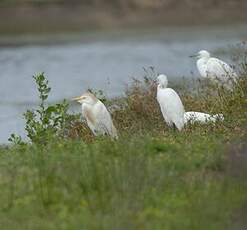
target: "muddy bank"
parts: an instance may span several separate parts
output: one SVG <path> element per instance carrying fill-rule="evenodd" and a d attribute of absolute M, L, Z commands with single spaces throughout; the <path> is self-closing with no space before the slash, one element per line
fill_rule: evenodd
<path fill-rule="evenodd" d="M 123 27 L 142 27 L 157 25 L 157 26 L 170 25 L 200 25 L 204 24 L 208 25 L 217 24 L 232 24 L 242 22 L 247 22 L 247 1 L 239 0 L 235 1 L 231 0 L 219 1 L 210 0 L 206 1 L 187 0 L 183 1 L 170 0 L 162 1 L 157 0 L 152 2 L 143 0 L 135 0 L 123 1 L 119 0 L 111 4 L 109 0 L 103 1 L 93 1 L 89 4 L 76 2 L 73 4 L 32 4 L 28 3 L 22 4 L 0 4 L 0 34 L 28 33 L 45 33 L 67 31 L 80 31 L 92 29 L 103 29 Z"/>

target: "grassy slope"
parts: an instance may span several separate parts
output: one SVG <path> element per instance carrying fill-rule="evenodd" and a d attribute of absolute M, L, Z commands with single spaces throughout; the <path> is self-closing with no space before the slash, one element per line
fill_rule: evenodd
<path fill-rule="evenodd" d="M 188 126 L 180 133 L 168 129 L 164 124 L 160 115 L 159 109 L 155 101 L 155 89 L 151 80 L 146 80 L 145 84 L 136 82 L 128 92 L 126 98 L 119 104 L 124 103 L 125 108 L 116 110 L 113 114 L 115 123 L 121 135 L 119 141 L 112 141 L 106 138 L 99 138 L 90 142 L 83 134 L 82 139 L 52 140 L 44 147 L 33 145 L 0 149 L 0 225 L 5 227 L 1 229 L 181 229 L 185 230 L 212 229 L 246 229 L 247 185 L 246 131 L 247 103 L 247 82 L 244 75 L 239 87 L 232 93 L 219 90 L 220 96 L 216 96 L 216 90 L 206 86 L 199 88 L 201 93 L 192 93 L 185 90 L 177 89 L 183 96 L 183 101 L 187 110 L 207 111 L 212 113 L 223 112 L 225 116 L 225 122 L 214 125 L 200 125 Z"/>

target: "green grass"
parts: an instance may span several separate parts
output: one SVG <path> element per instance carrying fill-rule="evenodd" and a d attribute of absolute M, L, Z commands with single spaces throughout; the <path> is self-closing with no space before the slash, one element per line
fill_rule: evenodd
<path fill-rule="evenodd" d="M 87 128 L 82 132 L 74 131 L 85 128 L 83 124 L 77 121 L 73 123 L 65 139 L 50 139 L 45 145 L 35 144 L 9 146 L 0 148 L 0 223 L 1 229 L 126 229 L 196 230 L 246 229 L 247 210 L 247 147 L 246 143 L 247 137 L 247 82 L 244 74 L 239 81 L 239 85 L 232 94 L 221 89 L 216 89 L 211 85 L 200 84 L 195 91 L 191 92 L 183 88 L 176 88 L 182 97 L 186 110 L 194 110 L 215 113 L 222 112 L 225 117 L 225 122 L 215 124 L 187 126 L 181 133 L 167 128 L 163 121 L 158 107 L 155 101 L 155 88 L 151 79 L 145 78 L 145 82 L 134 82 L 124 98 L 112 101 L 106 101 L 107 104 L 118 104 L 120 108 L 113 112 L 114 123 L 118 128 L 120 136 L 119 140 L 113 141 L 106 137 L 91 138 Z"/>
<path fill-rule="evenodd" d="M 247 201 L 247 190 L 246 173 L 243 178 L 232 173 L 232 167 L 237 167 L 229 162 L 224 139 L 221 134 L 215 133 L 204 135 L 199 132 L 188 134 L 174 134 L 164 137 L 157 137 L 145 136 L 122 138 L 118 142 L 113 142 L 107 139 L 98 139 L 89 145 L 79 141 L 55 141 L 42 148 L 34 145 L 25 147 L 1 150 L 0 157 L 0 173 L 1 178 L 0 189 L 0 200 L 1 204 L 0 215 L 0 225 L 7 229 L 127 229 L 224 229 L 231 224 L 235 214 Z"/>

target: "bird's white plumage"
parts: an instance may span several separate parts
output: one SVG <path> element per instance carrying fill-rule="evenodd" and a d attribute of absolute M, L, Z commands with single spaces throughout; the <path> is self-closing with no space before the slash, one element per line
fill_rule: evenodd
<path fill-rule="evenodd" d="M 167 78 L 165 75 L 159 75 L 157 79 L 158 80 L 157 93 L 157 100 L 160 106 L 161 111 L 164 118 L 166 122 L 169 126 L 173 126 L 173 124 L 180 130 L 183 128 L 184 124 L 184 107 L 181 100 L 179 96 L 174 90 L 170 88 L 166 88 L 168 83 Z"/>
<path fill-rule="evenodd" d="M 115 127 L 112 121 L 111 116 L 104 104 L 93 95 L 90 93 L 86 93 L 81 96 L 73 99 L 81 103 L 82 109 L 82 114 L 86 121 L 88 126 L 95 136 L 102 135 L 108 135 L 114 138 L 118 137 L 116 128 Z"/>
<path fill-rule="evenodd" d="M 105 134 L 107 134 L 115 138 L 117 137 L 117 132 L 115 127 L 113 124 L 110 113 L 109 113 L 104 104 L 100 101 L 98 101 L 95 106 L 94 108 L 94 112 L 96 116 L 97 125 L 97 129 L 104 133 Z"/>
<path fill-rule="evenodd" d="M 228 64 L 217 58 L 211 57 L 209 52 L 204 50 L 200 51 L 196 56 L 198 58 L 197 63 L 197 67 L 199 72 L 201 76 L 205 78 L 209 78 L 219 83 L 225 87 L 229 89 L 232 89 L 234 82 L 236 82 L 238 76 L 237 75 L 233 69 L 233 68 L 228 65 Z"/>
<path fill-rule="evenodd" d="M 211 115 L 206 113 L 190 111 L 191 112 L 185 112 L 184 115 L 184 122 L 185 124 L 190 123 L 192 124 L 196 122 L 204 124 L 207 123 L 211 122 L 214 123 L 217 121 L 223 121 L 224 119 L 224 118 L 223 114 L 219 114 Z"/>

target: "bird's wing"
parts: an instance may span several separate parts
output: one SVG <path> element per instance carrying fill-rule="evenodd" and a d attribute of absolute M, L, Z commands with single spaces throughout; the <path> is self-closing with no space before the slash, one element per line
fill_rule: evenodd
<path fill-rule="evenodd" d="M 170 105 L 168 109 L 171 114 L 175 115 L 175 114 L 181 117 L 182 115 L 183 117 L 185 110 L 184 112 L 184 107 L 180 98 L 178 94 L 172 89 L 168 89 L 170 88 L 166 89 L 170 91 L 168 91 L 169 93 L 169 100 L 167 97 L 167 101 L 168 99 Z"/>
<path fill-rule="evenodd" d="M 94 135 L 98 135 L 97 134 L 96 119 L 91 107 L 86 106 L 88 105 L 83 104 L 82 107 L 82 114 L 84 121 L 86 121 L 88 126 L 93 133 Z"/>
<path fill-rule="evenodd" d="M 113 134 L 115 127 L 114 128 L 110 113 L 108 111 L 103 103 L 99 101 L 95 106 L 95 113 L 97 121 L 98 127 L 102 132 L 107 134 L 111 136 L 115 135 Z"/>
<path fill-rule="evenodd" d="M 212 115 L 205 113 L 200 112 L 196 112 L 190 111 L 192 112 L 186 112 L 184 115 L 186 124 L 188 122 L 194 123 L 195 122 L 205 123 L 210 121 L 214 121 L 215 120 L 213 116 L 214 115 Z"/>
<path fill-rule="evenodd" d="M 176 92 L 172 89 L 168 88 L 164 89 L 160 89 L 160 91 L 157 96 L 158 101 L 160 105 L 162 112 L 163 115 L 165 119 L 167 118 L 169 123 L 169 121 L 175 123 L 176 126 L 182 127 L 184 123 L 184 107 L 180 98 Z"/>
<path fill-rule="evenodd" d="M 191 122 L 189 123 L 194 123 L 196 120 L 197 119 L 196 112 L 191 112 L 193 111 L 189 112 L 185 112 L 184 115 L 184 122 L 186 123 Z"/>
<path fill-rule="evenodd" d="M 237 75 L 234 71 L 232 67 L 231 67 L 226 63 L 216 58 L 210 58 L 207 64 L 207 71 L 209 75 L 212 75 L 220 80 L 224 81 L 224 82 L 231 78 L 236 81 Z"/>

